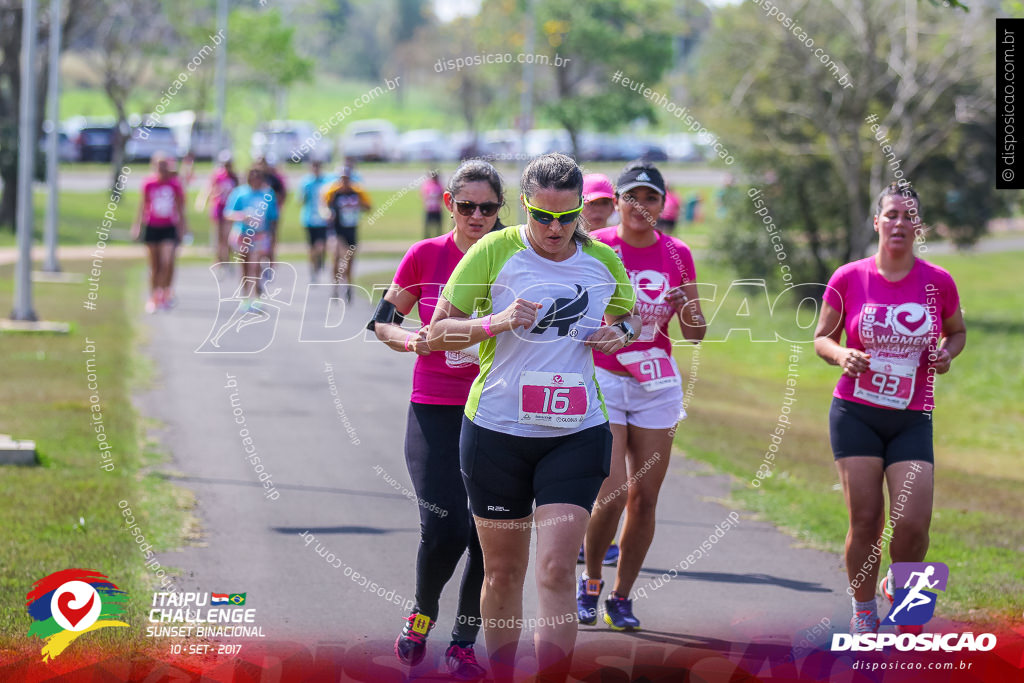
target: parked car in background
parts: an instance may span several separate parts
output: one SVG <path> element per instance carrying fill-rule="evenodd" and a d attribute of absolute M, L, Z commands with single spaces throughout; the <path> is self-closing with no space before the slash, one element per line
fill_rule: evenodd
<path fill-rule="evenodd" d="M 217 141 L 216 122 L 213 118 L 187 110 L 186 111 L 166 113 L 159 122 L 172 130 L 177 144 L 177 155 L 183 157 L 190 151 L 196 160 L 214 160 L 222 150 L 230 150 L 232 146 L 231 136 L 227 130 L 223 131 L 223 140 Z"/>
<path fill-rule="evenodd" d="M 661 144 L 655 141 L 649 140 L 641 142 L 641 152 L 638 158 L 652 162 L 663 162 L 669 159 L 667 152 Z"/>
<path fill-rule="evenodd" d="M 481 137 L 479 133 L 472 131 L 458 131 L 449 135 L 449 143 L 451 159 L 456 160 L 464 160 L 472 158 L 480 158 L 483 154 L 481 143 Z"/>
<path fill-rule="evenodd" d="M 453 159 L 452 146 L 447 138 L 441 131 L 433 129 L 421 129 L 402 133 L 399 137 L 395 158 L 402 161 L 437 161 Z"/>
<path fill-rule="evenodd" d="M 382 119 L 369 119 L 351 123 L 346 127 L 342 140 L 342 151 L 345 157 L 361 161 L 365 160 L 384 161 L 394 158 L 398 150 L 398 142 L 399 138 L 396 127 L 390 122 Z"/>
<path fill-rule="evenodd" d="M 696 138 L 688 133 L 675 133 L 664 136 L 662 143 L 670 160 L 689 162 L 701 161 L 703 157 L 695 142 Z"/>
<path fill-rule="evenodd" d="M 482 136 L 481 147 L 481 156 L 499 161 L 504 160 L 515 160 L 522 154 L 522 141 L 520 132 L 512 129 L 486 131 Z"/>
<path fill-rule="evenodd" d="M 80 161 L 107 162 L 111 161 L 116 129 L 116 123 L 109 119 L 90 119 L 83 117 L 75 117 L 65 122 L 66 130 L 70 139 L 77 149 L 77 154 Z"/>
<path fill-rule="evenodd" d="M 64 128 L 61 125 L 58 129 L 57 157 L 59 162 L 73 162 L 79 160 L 79 150 Z M 41 152 L 45 155 L 47 151 L 50 137 L 53 127 L 51 122 L 47 121 L 43 123 L 43 135 L 40 140 L 39 146 Z"/>
<path fill-rule="evenodd" d="M 162 153 L 168 157 L 173 158 L 178 158 L 178 145 L 171 129 L 165 126 L 159 125 L 147 126 L 140 124 L 132 127 L 130 136 L 125 146 L 125 160 L 131 162 L 150 161 L 155 154 Z"/>
<path fill-rule="evenodd" d="M 617 148 L 614 137 L 608 134 L 591 132 L 587 131 L 578 134 L 579 156 L 579 161 L 605 161 L 618 159 Z"/>
<path fill-rule="evenodd" d="M 526 146 L 525 153 L 531 157 L 553 152 L 559 152 L 570 155 L 573 153 L 571 139 L 567 131 L 563 129 L 536 129 L 528 132 L 526 136 Z"/>
<path fill-rule="evenodd" d="M 314 159 L 329 163 L 333 157 L 333 151 L 330 139 L 322 137 L 318 139 L 314 136 L 316 128 L 311 122 L 287 120 L 289 121 L 273 121 L 263 124 L 251 137 L 251 155 L 254 160 L 260 157 L 275 158 L 281 162 L 300 163 Z"/>

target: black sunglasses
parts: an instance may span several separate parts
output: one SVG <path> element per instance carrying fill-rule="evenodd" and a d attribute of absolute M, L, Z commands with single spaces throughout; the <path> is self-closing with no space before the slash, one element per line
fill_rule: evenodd
<path fill-rule="evenodd" d="M 460 215 L 467 216 L 472 216 L 475 212 L 478 207 L 484 217 L 494 216 L 502 205 L 498 202 L 489 202 L 477 203 L 466 200 L 454 201 L 456 208 Z"/>

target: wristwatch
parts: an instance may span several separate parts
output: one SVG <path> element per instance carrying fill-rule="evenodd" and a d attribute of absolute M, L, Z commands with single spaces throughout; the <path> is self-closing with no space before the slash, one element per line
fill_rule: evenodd
<path fill-rule="evenodd" d="M 628 321 L 623 320 L 615 324 L 614 326 L 620 328 L 626 335 L 626 344 L 628 344 L 634 339 L 636 335 L 635 331 L 632 326 Z"/>

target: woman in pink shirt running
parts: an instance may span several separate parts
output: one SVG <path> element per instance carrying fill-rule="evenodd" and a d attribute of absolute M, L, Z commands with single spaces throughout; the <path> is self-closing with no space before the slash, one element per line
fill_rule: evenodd
<path fill-rule="evenodd" d="M 221 165 L 211 175 L 207 185 L 200 192 L 196 199 L 196 209 L 201 211 L 209 200 L 210 206 L 210 219 L 217 236 L 216 245 L 215 262 L 220 263 L 229 261 L 231 253 L 228 238 L 232 223 L 224 215 L 227 199 L 230 194 L 239 184 L 239 179 L 233 168 L 231 152 L 224 151 L 217 157 Z"/>
<path fill-rule="evenodd" d="M 874 592 L 882 538 L 888 538 L 891 562 L 923 562 L 928 548 L 933 496 L 933 446 L 932 419 L 935 375 L 949 372 L 952 360 L 962 352 L 966 341 L 966 330 L 955 283 L 947 271 L 915 256 L 912 246 L 920 229 L 920 200 L 909 184 L 892 183 L 878 196 L 874 227 L 879 236 L 877 254 L 839 267 L 828 283 L 815 336 L 815 350 L 824 361 L 842 368 L 830 410 L 830 436 L 834 457 L 849 513 L 850 525 L 846 538 L 845 559 L 853 604 L 852 633 L 874 633 L 880 626 Z M 882 582 L 882 594 L 893 595 L 892 575 Z M 889 522 L 885 520 L 883 483 L 889 490 Z M 900 628 L 920 632 L 920 626 Z M 840 342 L 845 331 L 846 346 Z"/>
<path fill-rule="evenodd" d="M 469 554 L 460 589 L 458 613 L 445 659 L 450 673 L 460 681 L 481 678 L 485 672 L 476 662 L 473 646 L 480 627 L 480 600 L 483 577 L 483 559 L 460 470 L 460 438 L 463 415 L 470 388 L 479 371 L 477 357 L 460 351 L 432 350 L 427 342 L 428 327 L 442 289 L 467 250 L 495 227 L 497 213 L 503 203 L 503 184 L 494 166 L 479 160 L 465 161 L 453 174 L 442 201 L 454 220 L 454 231 L 413 244 L 403 259 L 369 326 L 378 338 L 395 351 L 416 353 L 411 402 L 408 413 L 405 450 L 407 465 L 420 506 L 420 540 L 416 565 L 416 604 L 394 646 L 397 657 L 405 663 L 414 666 L 425 656 L 426 638 L 438 618 L 440 594 L 468 547 Z M 422 328 L 409 332 L 399 324 L 415 305 Z"/>
<path fill-rule="evenodd" d="M 152 159 L 153 174 L 144 179 L 141 191 L 142 196 L 138 215 L 132 227 L 132 237 L 137 240 L 141 236 L 147 246 L 150 269 L 150 296 L 146 306 L 146 312 L 169 309 L 173 304 L 172 285 L 176 248 L 188 231 L 184 207 L 184 192 L 179 181 L 173 174 L 168 157 L 158 152 Z"/>
<path fill-rule="evenodd" d="M 615 196 L 622 224 L 591 232 L 592 238 L 609 245 L 620 255 L 637 295 L 636 311 L 643 323 L 632 346 L 614 356 L 595 353 L 596 376 L 604 397 L 613 436 L 611 471 L 598 494 L 584 542 L 586 569 L 577 584 L 577 606 L 580 623 L 596 623 L 598 600 L 603 588 L 602 565 L 624 510 L 626 517 L 619 543 L 619 557 L 615 585 L 605 602 L 605 622 L 614 630 L 639 630 L 629 595 L 654 537 L 656 500 L 667 471 L 676 425 L 685 415 L 680 371 L 673 360 L 668 324 L 678 317 L 685 340 L 697 343 L 703 339 L 706 327 L 700 306 L 693 258 L 687 244 L 655 229 L 664 206 L 666 186 L 660 171 L 653 165 L 641 161 L 628 164 L 617 180 Z"/>

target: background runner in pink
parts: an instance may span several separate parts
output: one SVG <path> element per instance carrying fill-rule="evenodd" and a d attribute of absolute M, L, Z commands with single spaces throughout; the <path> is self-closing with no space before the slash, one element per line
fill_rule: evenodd
<path fill-rule="evenodd" d="M 959 310 L 959 298 L 956 286 L 950 274 L 942 268 L 918 258 L 907 276 L 896 282 L 891 282 L 879 274 L 875 255 L 839 267 L 831 278 L 823 298 L 828 305 L 842 313 L 847 347 L 868 353 L 875 359 L 886 357 L 911 361 L 917 368 L 909 410 L 931 410 L 933 402 L 928 395 L 928 355 L 937 345 L 942 329 L 942 322 Z M 880 404 L 854 396 L 855 379 L 844 373 L 838 382 L 833 395 L 838 398 L 870 405 Z M 862 339 L 862 330 L 873 335 L 873 339 Z M 864 316 L 874 316 L 874 322 L 867 321 Z"/>
<path fill-rule="evenodd" d="M 144 179 L 142 187 L 142 193 L 144 209 L 143 214 L 143 224 L 155 227 L 167 227 L 176 226 L 180 220 L 178 209 L 178 202 L 184 202 L 184 192 L 178 179 L 173 176 L 163 179 L 156 173 Z"/>
<path fill-rule="evenodd" d="M 640 351 L 652 348 L 661 348 L 671 356 L 671 340 L 668 334 L 668 325 L 678 310 L 665 299 L 665 294 L 670 290 L 696 279 L 694 262 L 689 247 L 679 239 L 658 232 L 657 244 L 647 247 L 632 247 L 618 236 L 619 225 L 591 232 L 591 237 L 610 246 L 620 255 L 637 295 L 636 313 L 642 317 L 643 328 L 636 331 L 638 336 L 630 346 L 629 351 Z M 594 354 L 596 366 L 615 372 L 627 372 L 613 355 Z"/>

